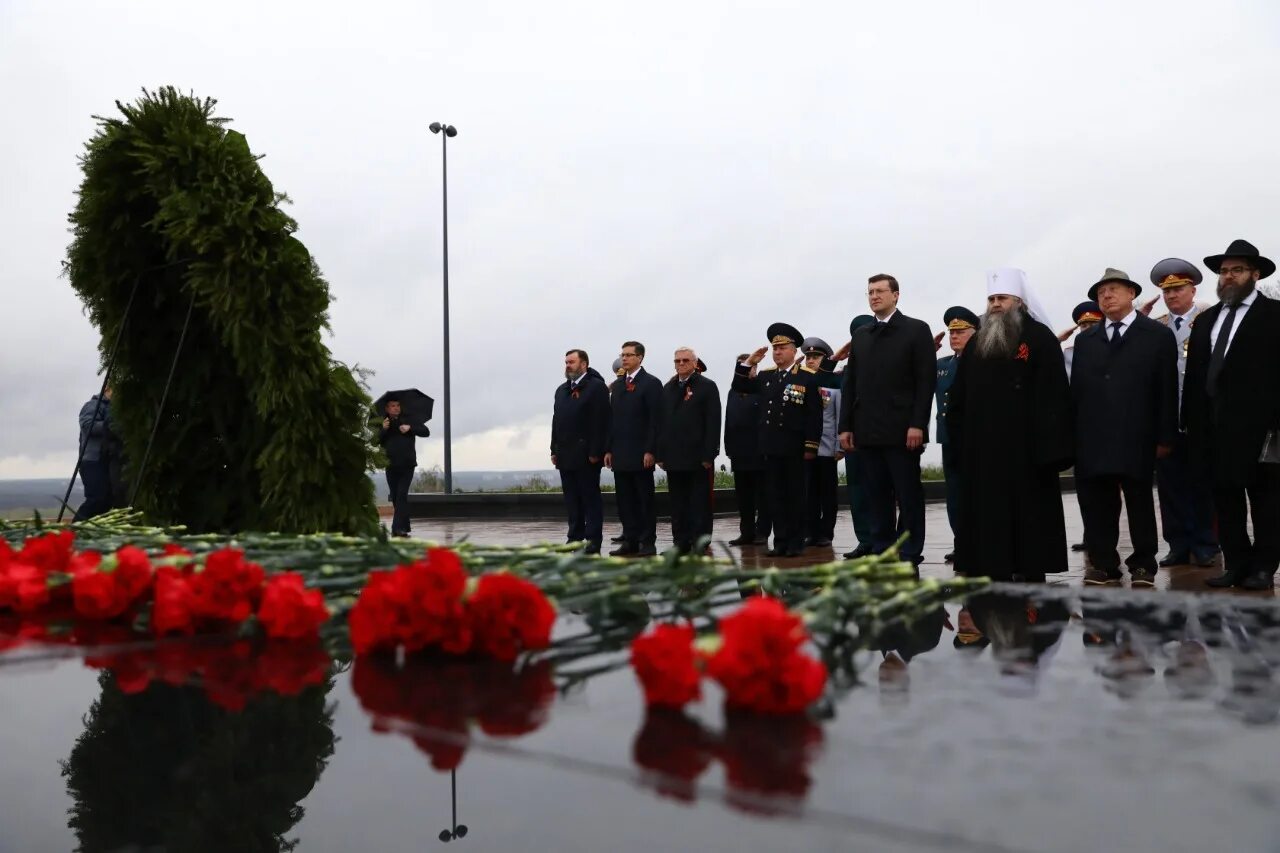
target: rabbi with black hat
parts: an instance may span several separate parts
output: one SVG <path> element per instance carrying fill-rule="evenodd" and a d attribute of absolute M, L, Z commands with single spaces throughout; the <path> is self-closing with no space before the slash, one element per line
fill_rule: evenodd
<path fill-rule="evenodd" d="M 1274 453 L 1280 422 L 1280 371 L 1275 368 L 1274 345 L 1280 337 L 1280 304 L 1257 291 L 1257 282 L 1275 273 L 1276 265 L 1245 240 L 1234 240 L 1223 254 L 1205 257 L 1204 264 L 1218 276 L 1217 294 L 1220 302 L 1203 313 L 1194 324 L 1188 346 L 1182 416 L 1187 432 L 1191 459 L 1197 474 L 1211 481 L 1225 572 L 1207 582 L 1214 587 L 1235 586 L 1250 590 L 1270 590 L 1280 557 L 1280 456 Z M 1247 499 L 1252 512 L 1253 540 L 1249 539 Z"/>
<path fill-rule="evenodd" d="M 1218 549 L 1212 522 L 1212 491 L 1205 480 L 1194 476 L 1190 466 L 1185 432 L 1179 431 L 1169 456 L 1156 462 L 1156 475 L 1162 532 L 1170 551 L 1160 561 L 1160 566 L 1174 566 L 1192 563 L 1205 568 L 1213 565 Z M 1173 331 L 1177 344 L 1179 391 L 1179 401 L 1184 381 L 1187 350 L 1194 320 L 1208 307 L 1195 303 L 1196 289 L 1203 279 L 1200 270 L 1191 262 L 1178 258 L 1167 258 L 1155 264 L 1150 274 L 1151 282 L 1160 289 L 1168 312 L 1155 320 Z"/>
<path fill-rule="evenodd" d="M 953 306 L 945 311 L 943 319 L 946 326 L 951 354 L 937 360 L 937 380 L 935 390 L 937 408 L 935 437 L 941 446 L 943 469 L 946 487 L 946 504 L 948 519 L 954 537 L 958 535 L 957 511 L 960 505 L 959 471 L 949 439 L 946 420 L 950 390 L 954 381 L 959 358 L 966 345 L 979 326 L 979 319 L 975 313 L 962 306 Z M 949 563 L 954 560 L 954 549 L 943 558 Z"/>
<path fill-rule="evenodd" d="M 1177 354 L 1172 330 L 1138 312 L 1133 303 L 1143 288 L 1121 271 L 1110 267 L 1087 293 L 1101 308 L 1105 320 L 1077 337 L 1070 388 L 1075 408 L 1076 450 L 1075 477 L 1091 566 L 1084 572 L 1086 584 L 1117 584 L 1121 576 L 1118 543 L 1122 493 L 1128 517 L 1132 554 L 1126 559 L 1132 586 L 1153 586 L 1157 569 L 1157 534 L 1152 489 L 1156 459 L 1170 455 L 1177 433 Z"/>
<path fill-rule="evenodd" d="M 758 393 L 764 410 L 761 420 L 760 446 L 765 456 L 774 530 L 774 546 L 767 552 L 767 556 L 800 556 L 804 549 L 805 459 L 816 459 L 822 432 L 822 408 L 816 372 L 797 362 L 798 348 L 804 337 L 794 327 L 784 323 L 775 323 L 766 330 L 770 345 L 758 349 L 736 367 L 732 390 L 744 393 Z M 762 369 L 753 377 L 752 370 L 771 349 L 774 367 Z"/>

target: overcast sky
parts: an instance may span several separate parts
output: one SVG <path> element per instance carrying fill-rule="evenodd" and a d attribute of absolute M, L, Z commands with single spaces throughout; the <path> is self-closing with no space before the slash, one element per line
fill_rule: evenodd
<path fill-rule="evenodd" d="M 0 477 L 61 476 L 75 464 L 78 407 L 97 389 L 97 336 L 60 271 L 83 143 L 115 102 L 167 83 L 218 100 L 277 188 L 289 192 L 302 239 L 322 267 L 333 291 L 331 348 L 338 359 L 376 369 L 375 390 L 414 385 L 440 399 L 441 386 L 440 139 L 426 129 L 436 119 L 459 127 L 449 153 L 455 467 L 460 470 L 546 468 L 551 400 L 565 348 L 581 346 L 606 372 L 623 339 L 638 338 L 650 348 L 646 366 L 665 381 L 676 345 L 694 345 L 724 389 L 735 354 L 764 344 L 766 325 L 779 319 L 839 346 L 852 316 L 865 312 L 865 278 L 883 270 L 901 279 L 901 309 L 941 330 L 941 312 L 954 303 L 982 309 L 986 268 L 1024 267 L 1059 329 L 1105 267 L 1116 266 L 1145 282 L 1152 263 L 1171 254 L 1198 261 L 1240 235 L 1280 257 L 1276 189 L 1280 8 L 1275 2 L 904 2 L 898 3 L 588 2 L 76 2 L 0 0 L 0 91 L 3 95 L 0 297 Z M 439 422 L 418 450 L 423 466 L 442 459 Z"/>

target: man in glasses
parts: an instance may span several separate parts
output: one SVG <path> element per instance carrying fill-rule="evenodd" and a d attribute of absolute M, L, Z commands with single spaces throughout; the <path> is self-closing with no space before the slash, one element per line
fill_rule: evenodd
<path fill-rule="evenodd" d="M 711 497 L 715 460 L 719 451 L 721 412 L 720 394 L 715 383 L 697 371 L 698 358 L 692 348 L 682 347 L 674 352 L 673 358 L 676 374 L 662 389 L 656 462 L 666 472 L 671 510 L 673 541 L 680 553 L 690 553 L 701 536 L 709 536 L 712 530 Z"/>
<path fill-rule="evenodd" d="M 1181 415 L 1187 434 L 1194 473 L 1211 481 L 1225 572 L 1207 581 L 1211 587 L 1238 587 L 1249 590 L 1270 590 L 1280 557 L 1280 463 L 1274 447 L 1280 425 L 1280 372 L 1275 368 L 1274 343 L 1280 336 L 1280 304 L 1257 292 L 1257 282 L 1273 274 L 1277 265 L 1246 240 L 1237 239 L 1221 254 L 1204 257 L 1205 266 L 1218 275 L 1218 304 L 1206 310 L 1195 322 L 1188 345 Z M 1254 537 L 1250 542 L 1247 523 L 1251 509 Z"/>
<path fill-rule="evenodd" d="M 622 541 L 618 548 L 609 553 L 613 556 L 648 556 L 656 554 L 656 514 L 654 500 L 654 475 L 661 410 L 662 382 L 644 369 L 645 346 L 637 341 L 628 341 L 622 344 L 616 380 L 611 389 L 612 431 L 609 450 L 603 460 L 614 474 L 618 512 L 622 527 Z"/>

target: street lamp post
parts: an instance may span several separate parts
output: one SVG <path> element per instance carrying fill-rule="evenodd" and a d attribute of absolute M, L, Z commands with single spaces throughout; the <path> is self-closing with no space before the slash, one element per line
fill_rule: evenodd
<path fill-rule="evenodd" d="M 441 134 L 442 144 L 443 257 L 443 406 L 444 428 L 444 488 L 446 494 L 452 494 L 451 426 L 450 360 L 449 307 L 448 246 L 447 207 L 447 139 L 458 135 L 455 126 L 434 122 L 428 127 L 433 134 Z"/>

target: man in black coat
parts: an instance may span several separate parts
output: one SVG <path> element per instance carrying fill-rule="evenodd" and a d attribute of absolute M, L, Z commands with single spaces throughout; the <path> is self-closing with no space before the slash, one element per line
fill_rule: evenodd
<path fill-rule="evenodd" d="M 379 440 L 387 455 L 388 461 L 385 476 L 393 505 L 392 536 L 409 537 L 411 527 L 408 502 L 408 494 L 417 467 L 416 448 L 416 437 L 429 437 L 429 429 L 425 423 L 415 424 L 402 417 L 400 401 L 389 397 L 385 402 L 384 415 Z"/>
<path fill-rule="evenodd" d="M 671 508 L 673 543 L 683 553 L 689 553 L 700 536 L 710 535 L 712 529 L 711 492 L 714 474 L 714 463 L 719 451 L 721 407 L 718 389 L 715 383 L 697 371 L 697 356 L 691 348 L 683 347 L 674 352 L 675 375 L 662 389 L 657 462 L 666 472 Z"/>
<path fill-rule="evenodd" d="M 1133 552 L 1126 561 L 1133 586 L 1153 586 L 1156 574 L 1158 541 L 1153 493 L 1155 461 L 1169 455 L 1177 436 L 1177 344 L 1170 329 L 1138 312 L 1133 305 L 1142 288 L 1122 271 L 1109 268 L 1087 294 L 1100 305 L 1105 319 L 1077 336 L 1071 376 L 1071 392 L 1075 409 L 1077 494 L 1083 515 L 1090 566 L 1085 573 L 1086 584 L 1116 583 L 1121 576 L 1117 544 L 1122 493 L 1127 512 Z"/>
<path fill-rule="evenodd" d="M 1207 582 L 1212 587 L 1236 586 L 1251 590 L 1270 590 L 1280 557 L 1280 464 L 1260 461 L 1268 435 L 1280 428 L 1280 372 L 1276 368 L 1274 345 L 1280 337 L 1280 304 L 1255 290 L 1257 281 L 1274 273 L 1276 265 L 1245 240 L 1234 240 L 1225 253 L 1204 258 L 1205 265 L 1219 276 L 1217 294 L 1221 302 L 1197 316 L 1188 344 L 1182 412 L 1194 471 L 1212 483 L 1225 573 Z M 1248 536 L 1246 498 L 1252 510 L 1253 542 Z"/>
<path fill-rule="evenodd" d="M 603 506 L 600 488 L 600 474 L 610 436 L 610 407 L 607 387 L 601 375 L 590 367 L 587 353 L 580 349 L 570 349 L 565 356 L 565 382 L 556 389 L 551 437 L 551 462 L 559 470 L 568 516 L 568 542 L 585 541 L 585 554 L 599 554 L 603 534 Z"/>
<path fill-rule="evenodd" d="M 816 372 L 797 362 L 798 347 L 804 338 L 799 331 L 786 323 L 774 323 L 766 330 L 771 346 L 759 348 L 736 368 L 732 388 L 735 392 L 759 394 L 764 410 L 760 428 L 760 448 L 765 455 L 775 543 L 766 556 L 801 556 L 805 546 L 805 510 L 806 496 L 805 461 L 816 458 L 823 427 L 820 389 Z M 771 348 L 775 367 L 755 373 L 754 369 Z"/>
<path fill-rule="evenodd" d="M 844 372 L 839 428 L 842 448 L 847 452 L 857 449 L 871 504 L 873 548 L 877 553 L 889 548 L 904 531 L 909 536 L 898 552 L 904 560 L 921 563 L 925 532 L 925 515 L 920 459 L 927 437 L 936 380 L 935 345 L 928 324 L 898 312 L 899 286 L 894 276 L 879 274 L 868 279 L 868 301 L 876 323 L 861 328 L 852 336 L 850 365 Z M 895 525 L 895 499 L 898 513 Z"/>
<path fill-rule="evenodd" d="M 618 511 L 623 530 L 621 546 L 610 552 L 611 556 L 639 555 L 648 556 L 656 554 L 656 516 L 654 498 L 654 474 L 662 401 L 662 382 L 642 368 L 646 348 L 638 341 L 626 341 L 621 348 L 621 367 L 610 393 L 612 430 L 609 450 L 604 456 L 605 465 L 614 472 Z"/>
<path fill-rule="evenodd" d="M 729 545 L 766 544 L 772 528 L 764 457 L 760 449 L 760 430 L 762 406 L 759 394 L 738 391 L 731 388 L 725 401 L 724 448 L 730 460 L 740 521 L 740 536 L 729 541 Z M 734 364 L 744 363 L 750 355 L 743 352 Z"/>

